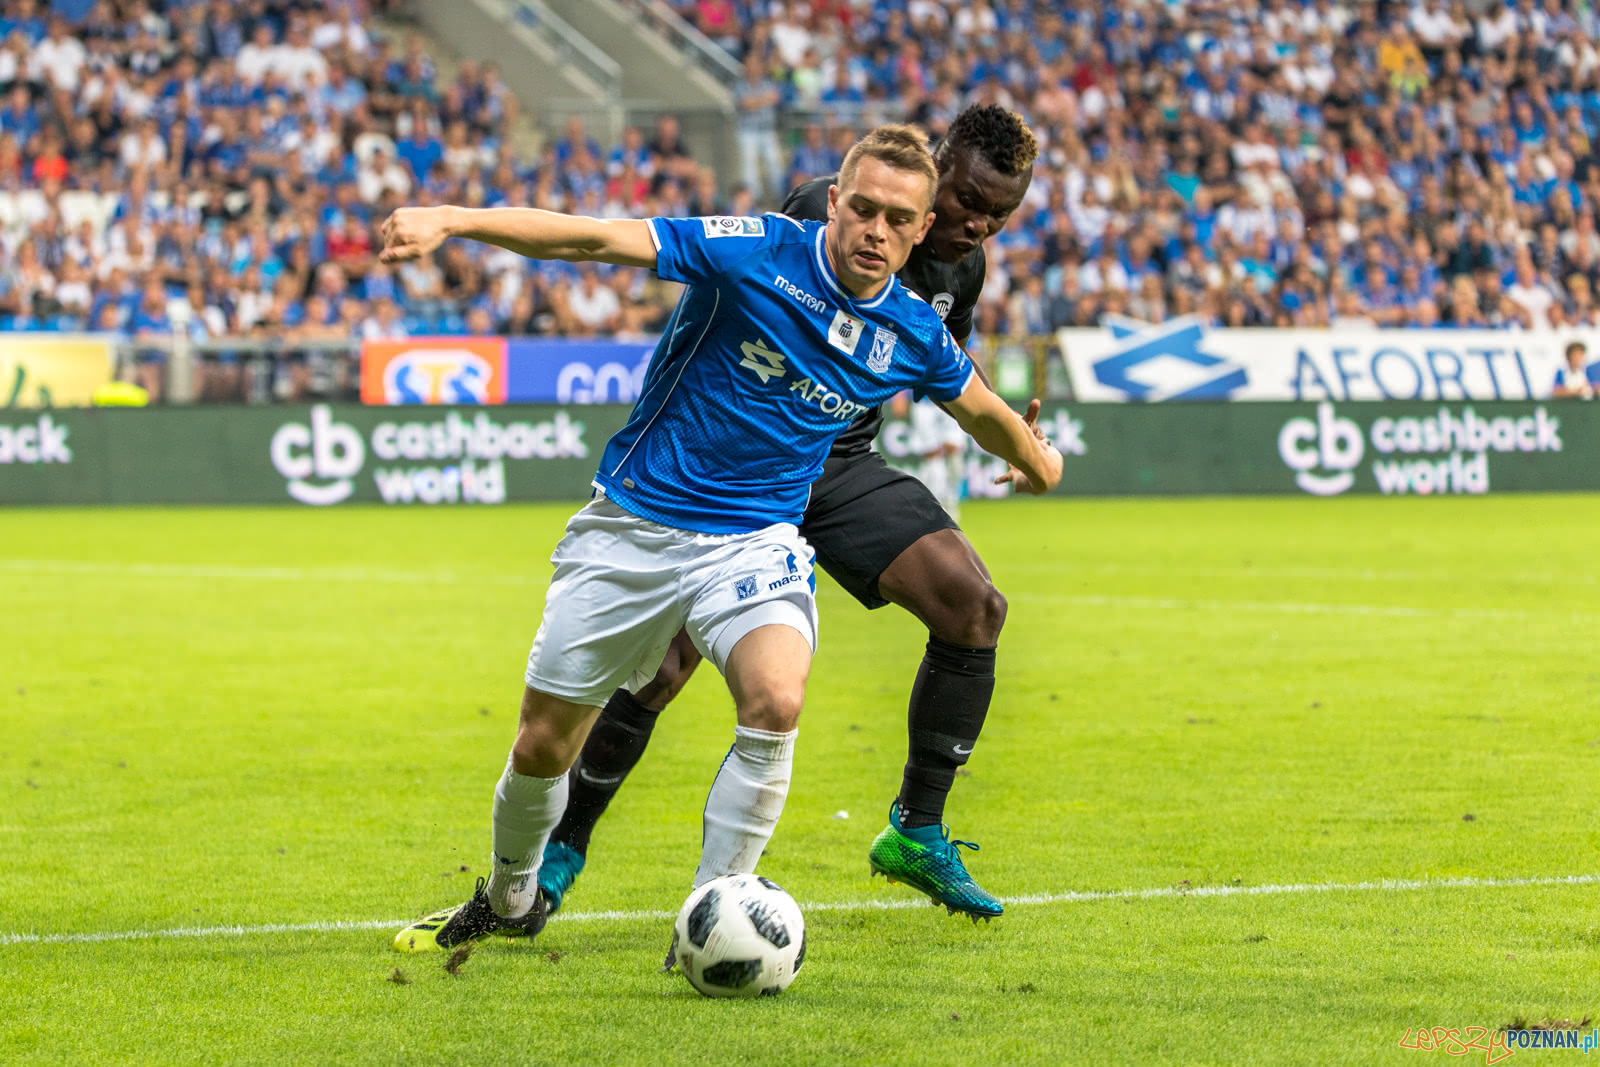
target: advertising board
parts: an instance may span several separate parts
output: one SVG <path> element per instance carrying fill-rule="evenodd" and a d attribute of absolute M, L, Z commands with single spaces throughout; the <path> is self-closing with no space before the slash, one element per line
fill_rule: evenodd
<path fill-rule="evenodd" d="M 1590 334 L 1498 330 L 1304 329 L 1213 329 L 1192 316 L 1152 325 L 1130 320 L 1113 320 L 1102 328 L 1058 330 L 1057 342 L 1068 370 L 1075 399 L 1093 403 L 1156 402 L 1200 400 L 1337 402 L 1406 400 L 1481 401 L 1544 399 L 1551 396 L 1565 343 L 1574 338 L 1587 341 L 1591 352 L 1600 351 L 1600 330 Z"/>

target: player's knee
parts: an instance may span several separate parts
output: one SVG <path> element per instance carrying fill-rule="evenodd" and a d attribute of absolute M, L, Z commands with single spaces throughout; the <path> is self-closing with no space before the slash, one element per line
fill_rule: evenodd
<path fill-rule="evenodd" d="M 804 680 L 785 681 L 773 680 L 762 685 L 745 694 L 737 710 L 740 725 L 773 732 L 783 733 L 796 729 L 804 701 Z"/>
<path fill-rule="evenodd" d="M 572 723 L 562 721 L 562 717 L 542 713 L 525 698 L 516 736 L 512 748 L 512 764 L 517 773 L 548 778 L 559 776 L 574 763 L 582 745 L 583 731 L 574 728 Z"/>
<path fill-rule="evenodd" d="M 1007 616 L 1008 603 L 1004 595 L 989 581 L 981 579 L 952 597 L 945 597 L 941 611 L 933 614 L 930 630 L 935 637 L 951 644 L 972 648 L 994 648 L 997 644 Z"/>
<path fill-rule="evenodd" d="M 512 764 L 516 773 L 545 778 L 554 778 L 566 771 L 575 760 L 581 745 L 538 724 L 523 723 L 512 746 Z"/>

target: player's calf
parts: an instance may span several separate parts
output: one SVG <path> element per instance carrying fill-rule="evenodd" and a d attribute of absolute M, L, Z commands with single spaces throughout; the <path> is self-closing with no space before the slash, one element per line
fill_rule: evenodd
<path fill-rule="evenodd" d="M 942 822 L 945 802 L 958 768 L 968 760 L 982 729 L 995 687 L 995 643 L 1006 618 L 1006 599 L 993 585 L 975 549 L 959 530 L 944 530 L 921 537 L 892 562 L 880 579 L 882 594 L 911 611 L 930 628 L 930 637 L 910 695 L 908 719 L 908 756 L 899 797 L 900 815 L 907 827 L 937 826 Z"/>
<path fill-rule="evenodd" d="M 538 892 L 535 877 L 545 845 L 566 807 L 568 796 L 568 769 L 576 756 L 595 710 L 528 687 L 524 693 L 517 737 L 495 795 L 493 810 L 493 850 L 486 897 L 495 914 L 504 919 L 520 919 L 536 907 Z"/>
<path fill-rule="evenodd" d="M 592 728 L 569 775 L 566 807 L 546 846 L 537 875 L 538 887 L 552 914 L 560 910 L 566 895 L 585 866 L 592 831 L 602 814 L 644 752 L 660 712 L 621 687 L 614 692 Z"/>
<path fill-rule="evenodd" d="M 753 872 L 782 812 L 791 776 L 795 738 L 811 656 L 810 638 L 788 625 L 763 625 L 741 638 L 727 660 L 727 678 L 738 712 L 735 740 L 714 781 L 705 807 L 702 856 L 695 878 L 695 886 L 720 875 Z"/>

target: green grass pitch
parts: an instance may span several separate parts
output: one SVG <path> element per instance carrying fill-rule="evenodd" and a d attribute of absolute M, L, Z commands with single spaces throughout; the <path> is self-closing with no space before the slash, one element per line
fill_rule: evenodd
<path fill-rule="evenodd" d="M 969 506 L 966 526 L 1011 602 L 995 706 L 948 812 L 956 834 L 983 844 L 970 863 L 981 882 L 1014 902 L 1001 922 L 976 928 L 868 875 L 866 847 L 883 822 L 904 758 L 904 703 L 924 635 L 896 608 L 868 614 L 830 583 L 821 586 L 822 632 L 787 810 L 760 868 L 810 907 L 807 966 L 785 996 L 753 1002 L 710 1002 L 657 969 L 696 862 L 703 795 L 732 736 L 731 700 L 709 669 L 662 719 L 655 743 L 595 835 L 589 870 L 540 940 L 483 945 L 453 977 L 436 958 L 394 954 L 389 923 L 465 898 L 487 858 L 490 796 L 511 739 L 524 661 L 567 506 L 443 510 L 43 510 L 0 513 L 0 1061 L 170 1063 L 1385 1063 L 1482 1062 L 1399 1046 L 1408 1028 L 1600 1017 L 1600 497 L 1521 496 L 1484 499 L 1021 501 Z"/>

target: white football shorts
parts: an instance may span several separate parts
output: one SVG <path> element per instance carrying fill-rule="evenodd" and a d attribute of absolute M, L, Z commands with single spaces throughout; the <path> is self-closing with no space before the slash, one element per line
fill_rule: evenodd
<path fill-rule="evenodd" d="M 728 657 L 740 639 L 760 626 L 783 623 L 801 632 L 815 651 L 817 631 L 812 552 L 794 524 L 776 524 L 748 534 L 710 535 L 664 526 L 633 515 L 599 495 L 571 518 L 552 558 L 554 572 L 540 625 L 530 652 L 525 678 L 528 687 L 585 706 L 603 706 L 617 687 L 639 688 L 656 673 L 676 632 L 686 627 L 698 650 L 725 674 Z"/>

